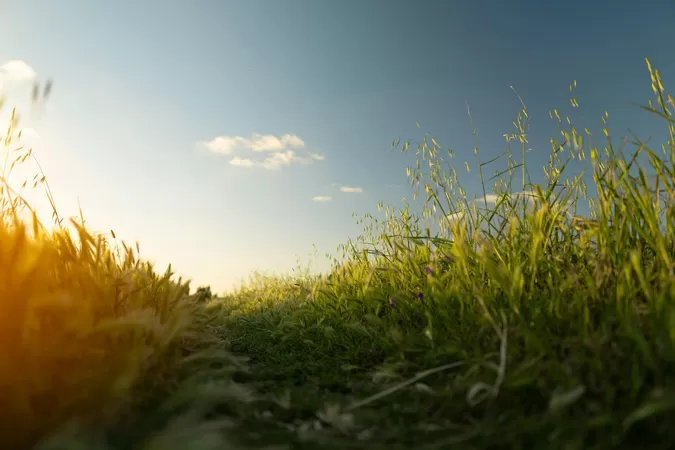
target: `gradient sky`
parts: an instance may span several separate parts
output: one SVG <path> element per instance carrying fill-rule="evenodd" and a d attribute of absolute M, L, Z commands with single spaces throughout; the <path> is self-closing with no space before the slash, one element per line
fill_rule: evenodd
<path fill-rule="evenodd" d="M 288 272 L 296 265 L 296 255 L 306 262 L 316 244 L 320 256 L 361 231 L 351 213 L 375 212 L 378 201 L 400 206 L 402 197 L 411 195 L 404 171 L 411 158 L 389 150 L 393 138 L 419 138 L 428 132 L 457 154 L 457 167 L 474 162 L 473 141 L 465 101 L 470 104 L 484 161 L 502 152 L 520 103 L 508 86 L 514 86 L 528 106 L 531 119 L 532 169 L 539 170 L 548 160 L 548 138 L 556 134 L 547 112 L 553 108 L 570 111 L 568 85 L 576 79 L 581 126 L 600 131 L 602 111 L 609 110 L 611 130 L 622 136 L 629 128 L 644 138 L 666 127 L 625 102 L 645 103 L 652 95 L 644 57 L 661 70 L 666 86 L 675 86 L 675 1 L 469 1 L 318 0 L 164 1 L 6 0 L 0 4 L 0 64 L 23 60 L 41 79 L 54 78 L 54 91 L 43 111 L 22 123 L 40 133 L 33 144 L 64 215 L 76 214 L 78 198 L 90 226 L 100 231 L 111 229 L 126 242 L 140 241 L 142 254 L 163 270 L 170 261 L 176 272 L 221 292 L 254 270 Z M 463 179 L 469 194 L 479 193 L 476 171 Z"/>

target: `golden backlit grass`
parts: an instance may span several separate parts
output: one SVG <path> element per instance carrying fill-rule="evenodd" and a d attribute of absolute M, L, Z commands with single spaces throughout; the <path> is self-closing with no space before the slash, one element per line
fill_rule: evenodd
<path fill-rule="evenodd" d="M 83 226 L 84 220 L 64 219 L 59 216 L 45 177 L 40 170 L 31 183 L 22 183 L 20 189 L 44 187 L 53 209 L 54 226 L 48 231 L 21 196 L 7 181 L 17 164 L 28 164 L 34 157 L 31 149 L 22 147 L 15 111 L 3 140 L 6 154 L 0 191 L 0 395 L 2 406 L 0 410 L 0 448 L 27 449 L 49 435 L 58 434 L 64 425 L 77 422 L 80 427 L 105 427 L 116 422 L 129 407 L 142 405 L 146 393 L 137 388 L 150 373 L 160 383 L 170 383 L 172 373 L 177 371 L 185 357 L 210 347 L 205 331 L 203 305 L 188 295 L 189 284 L 174 280 L 169 266 L 165 274 L 157 274 L 152 265 L 139 259 L 138 252 L 124 244 L 115 248 L 105 236 L 92 233 Z"/>
<path fill-rule="evenodd" d="M 99 235 L 97 239 L 78 226 L 78 244 L 64 229 L 46 235 L 37 225 L 29 231 L 21 221 L 10 225 L 0 222 L 0 396 L 3 400 L 0 422 L 13 432 L 1 434 L 0 439 L 9 448 L 19 448 L 56 428 L 69 418 L 80 418 L 99 423 L 119 408 L 140 376 L 158 359 L 166 356 L 169 347 L 191 330 L 191 312 L 189 302 L 182 301 L 186 296 L 186 286 L 170 282 L 168 277 L 158 277 L 149 266 L 138 263 L 129 251 L 121 262 Z"/>

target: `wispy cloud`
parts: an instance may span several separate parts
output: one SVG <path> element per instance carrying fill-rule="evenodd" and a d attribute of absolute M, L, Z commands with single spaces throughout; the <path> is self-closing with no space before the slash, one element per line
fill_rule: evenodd
<path fill-rule="evenodd" d="M 263 152 L 269 151 L 274 152 L 283 150 L 289 147 L 298 148 L 304 148 L 305 144 L 304 141 L 294 134 L 285 134 L 279 137 L 271 135 L 266 135 L 254 134 L 252 139 L 249 140 L 239 137 L 238 138 L 244 145 L 254 151 Z"/>
<path fill-rule="evenodd" d="M 209 141 L 203 141 L 199 143 L 207 149 L 212 152 L 221 154 L 228 155 L 234 152 L 238 145 L 237 137 L 234 138 L 225 136 L 219 136 Z"/>
<path fill-rule="evenodd" d="M 36 73 L 31 66 L 21 60 L 11 60 L 0 65 L 0 92 L 5 92 L 10 91 L 14 88 L 32 82 L 36 77 Z"/>
<path fill-rule="evenodd" d="M 287 166 L 293 163 L 302 163 L 306 162 L 306 160 L 297 156 L 293 150 L 286 150 L 286 151 L 275 153 L 272 156 L 268 157 L 263 161 L 262 166 L 268 169 L 278 169 L 283 166 Z"/>
<path fill-rule="evenodd" d="M 527 202 L 527 197 L 534 197 L 537 195 L 530 191 L 521 191 L 519 192 L 510 193 L 502 194 L 487 194 L 483 197 L 476 198 L 475 202 L 478 206 L 483 205 L 486 203 L 490 205 L 494 205 L 501 201 L 502 197 L 506 197 L 506 202 L 513 200 L 517 200 L 520 198 L 525 197 Z"/>
<path fill-rule="evenodd" d="M 288 166 L 292 164 L 311 164 L 315 160 L 323 160 L 312 157 L 304 157 L 298 156 L 296 152 L 292 150 L 285 150 L 287 151 L 275 153 L 271 156 L 265 158 L 261 165 L 267 169 L 278 169 L 284 166 Z"/>
<path fill-rule="evenodd" d="M 363 191 L 364 190 L 360 187 L 354 187 L 342 186 L 341 188 L 340 186 L 340 191 L 347 193 L 362 193 Z"/>
<path fill-rule="evenodd" d="M 319 202 L 324 202 L 331 201 L 333 197 L 329 196 L 315 196 L 311 199 L 314 201 Z"/>
<path fill-rule="evenodd" d="M 265 153 L 269 155 L 261 159 L 235 156 L 230 161 L 230 165 L 241 167 L 251 167 L 258 166 L 272 170 L 295 164 L 310 164 L 315 161 L 325 161 L 325 156 L 310 151 L 304 156 L 297 153 L 298 149 L 304 149 L 305 143 L 301 138 L 294 134 L 284 134 L 280 136 L 258 134 L 254 133 L 250 139 L 239 136 L 219 136 L 207 141 L 199 141 L 199 145 L 214 153 L 225 155 L 231 155 L 242 152 Z"/>
<path fill-rule="evenodd" d="M 0 66 L 0 81 L 11 81 L 20 82 L 31 81 L 35 79 L 36 73 L 33 68 L 22 60 L 10 60 Z"/>
<path fill-rule="evenodd" d="M 459 220 L 463 217 L 464 217 L 465 213 L 464 211 L 460 211 L 455 213 L 449 214 L 446 216 L 449 222 L 452 223 L 453 223 Z"/>
<path fill-rule="evenodd" d="M 252 167 L 256 164 L 255 163 L 254 161 L 248 158 L 243 158 L 235 157 L 231 159 L 229 163 L 234 166 L 241 167 Z"/>
<path fill-rule="evenodd" d="M 499 195 L 491 194 L 486 194 L 485 197 L 485 202 L 489 204 L 496 204 L 500 197 Z"/>
<path fill-rule="evenodd" d="M 277 152 L 285 150 L 288 148 L 305 148 L 305 142 L 294 134 L 285 134 L 278 137 L 273 135 L 265 135 L 254 133 L 250 139 L 239 136 L 218 136 L 208 141 L 200 142 L 204 147 L 213 152 L 228 155 L 237 150 L 250 150 L 256 152 Z"/>

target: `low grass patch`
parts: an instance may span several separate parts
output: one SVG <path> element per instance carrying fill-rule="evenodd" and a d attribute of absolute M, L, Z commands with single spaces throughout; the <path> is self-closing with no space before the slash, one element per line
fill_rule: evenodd
<path fill-rule="evenodd" d="M 231 294 L 206 301 L 187 294 L 186 286 L 156 274 L 129 252 L 116 258 L 103 242 L 79 227 L 77 244 L 64 231 L 27 233 L 21 222 L 9 221 L 0 230 L 0 306 L 3 318 L 0 386 L 7 403 L 2 415 L 13 431 L 2 435 L 9 448 L 28 448 L 40 440 L 42 448 L 214 449 L 218 448 L 537 449 L 671 448 L 675 446 L 675 200 L 675 99 L 666 93 L 657 70 L 648 67 L 656 100 L 643 108 L 663 122 L 668 142 L 656 149 L 636 138 L 617 149 L 606 128 L 604 148 L 590 145 L 582 128 L 552 112 L 560 127 L 542 185 L 531 182 L 525 159 L 529 116 L 524 104 L 502 157 L 507 163 L 490 193 L 483 183 L 484 202 L 468 200 L 448 155 L 430 135 L 419 144 L 394 142 L 402 151 L 416 151 L 418 162 L 407 174 L 425 203 L 424 210 L 383 208 L 383 219 L 371 218 L 362 237 L 344 246 L 345 257 L 328 276 L 260 277 Z M 31 316 L 46 322 L 48 314 L 36 308 L 46 302 L 61 311 L 55 327 L 28 332 Z M 118 281 L 140 270 L 143 276 L 132 282 L 120 309 Z M 568 175 L 572 160 L 587 165 L 587 172 Z M 580 219 L 575 208 L 586 200 L 591 214 Z M 480 178 L 494 160 L 483 162 L 475 149 Z M 28 275 L 14 275 L 8 268 L 39 267 Z M 81 425 L 62 426 L 75 416 Z M 513 175 L 520 173 L 520 184 L 515 188 Z M 65 290 L 71 301 L 55 296 Z M 39 409 L 40 401 L 55 407 Z"/>

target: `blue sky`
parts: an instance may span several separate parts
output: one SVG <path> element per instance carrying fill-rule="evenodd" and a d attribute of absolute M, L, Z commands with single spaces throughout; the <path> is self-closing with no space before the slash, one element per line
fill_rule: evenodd
<path fill-rule="evenodd" d="M 470 103 L 483 160 L 500 153 L 520 103 L 508 86 L 516 87 L 532 116 L 529 161 L 535 171 L 548 161 L 548 138 L 556 134 L 547 112 L 553 108 L 569 111 L 569 84 L 576 79 L 580 110 L 574 114 L 583 126 L 600 131 L 602 111 L 609 110 L 611 129 L 623 136 L 629 128 L 645 138 L 666 127 L 625 102 L 645 102 L 652 97 L 644 56 L 660 69 L 667 86 L 675 85 L 674 34 L 675 1 L 462 1 L 290 0 L 93 2 L 81 0 L 4 2 L 0 9 L 0 64 L 21 60 L 41 79 L 54 78 L 54 93 L 39 116 L 26 117 L 24 125 L 37 130 L 34 147 L 49 179 L 60 209 L 67 215 L 76 213 L 78 198 L 89 224 L 99 231 L 110 229 L 127 242 L 140 241 L 142 254 L 163 269 L 170 261 L 178 273 L 222 292 L 254 270 L 288 272 L 296 265 L 296 254 L 305 262 L 316 244 L 320 256 L 361 231 L 351 213 L 375 212 L 378 200 L 396 206 L 413 191 L 406 184 L 405 169 L 411 158 L 389 151 L 392 139 L 418 138 L 428 132 L 457 154 L 457 167 L 474 163 L 473 140 L 464 100 Z M 474 172 L 462 180 L 470 194 L 479 192 Z M 20 88 L 13 84 L 12 93 L 20 105 Z"/>

